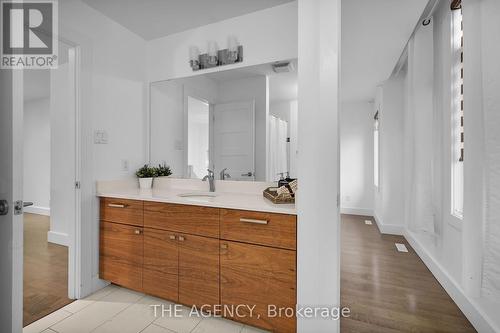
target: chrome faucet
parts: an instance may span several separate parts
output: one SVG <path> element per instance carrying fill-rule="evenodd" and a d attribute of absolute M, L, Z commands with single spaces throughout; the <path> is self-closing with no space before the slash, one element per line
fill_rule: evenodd
<path fill-rule="evenodd" d="M 210 192 L 215 192 L 215 191 L 214 172 L 212 170 L 208 169 L 207 168 L 208 173 L 207 175 L 203 177 L 202 181 L 209 181 L 209 184 Z"/>
<path fill-rule="evenodd" d="M 230 174 L 226 172 L 227 168 L 225 168 L 221 170 L 220 175 L 220 180 L 225 180 L 227 178 L 231 178 Z"/>

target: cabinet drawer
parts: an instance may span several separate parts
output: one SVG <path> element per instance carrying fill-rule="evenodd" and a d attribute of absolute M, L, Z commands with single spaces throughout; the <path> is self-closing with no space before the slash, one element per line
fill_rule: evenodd
<path fill-rule="evenodd" d="M 223 209 L 220 210 L 220 239 L 231 240 L 280 248 L 296 250 L 296 216 L 292 215 L 267 213 L 260 212 Z"/>
<path fill-rule="evenodd" d="M 296 299 L 296 252 L 294 251 L 249 244 L 226 241 L 220 241 L 221 248 L 220 253 L 220 289 L 221 305 L 230 306 L 246 305 L 253 309 L 253 316 L 243 307 L 244 315 L 233 319 L 274 332 L 285 333 L 296 332 L 296 317 L 276 316 L 268 316 L 269 307 L 274 305 L 280 308 L 295 309 Z"/>
<path fill-rule="evenodd" d="M 215 208 L 196 206 L 174 204 L 150 202 L 144 202 L 144 226 L 159 229 L 168 230 L 176 232 L 218 238 L 219 236 L 219 209 Z"/>
<path fill-rule="evenodd" d="M 107 280 L 127 288 L 142 291 L 143 253 L 143 228 L 101 221 L 100 228 L 100 250 L 99 259 L 100 269 L 100 278 Z"/>
<path fill-rule="evenodd" d="M 100 203 L 100 219 L 104 221 L 112 222 L 130 225 L 143 226 L 143 202 L 141 201 L 124 199 L 105 198 L 101 198 Z"/>

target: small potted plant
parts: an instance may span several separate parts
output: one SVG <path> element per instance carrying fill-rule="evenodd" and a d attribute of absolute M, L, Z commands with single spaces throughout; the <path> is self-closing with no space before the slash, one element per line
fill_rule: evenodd
<path fill-rule="evenodd" d="M 158 164 L 160 165 L 156 168 L 157 172 L 157 177 L 166 177 L 171 175 L 172 173 L 170 167 L 165 164 Z"/>
<path fill-rule="evenodd" d="M 157 172 L 158 172 L 157 168 L 153 167 L 148 166 L 150 165 L 145 164 L 144 166 L 137 170 L 136 175 L 139 179 L 139 184 L 141 189 L 150 189 L 152 186 L 153 178 L 157 176 Z"/>

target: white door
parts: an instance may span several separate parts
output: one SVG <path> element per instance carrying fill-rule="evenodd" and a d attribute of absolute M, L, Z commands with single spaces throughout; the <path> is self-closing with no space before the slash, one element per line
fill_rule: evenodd
<path fill-rule="evenodd" d="M 223 169 L 227 168 L 226 173 L 230 175 L 229 180 L 254 180 L 255 166 L 254 152 L 255 148 L 255 101 L 249 101 L 247 102 L 242 102 L 219 104 L 215 105 L 214 112 L 213 141 L 214 139 L 213 156 L 214 171 L 216 174 L 216 178 L 219 179 L 219 174 Z"/>
<path fill-rule="evenodd" d="M 22 312 L 23 277 L 22 266 L 23 254 L 22 250 L 23 244 L 23 221 L 22 214 L 15 214 L 15 202 L 22 199 L 22 177 L 23 167 L 22 163 L 23 145 L 22 139 L 23 107 L 22 71 L 18 70 L 11 71 L 7 70 L 0 70 L 0 199 L 0 326 L 0 332 L 22 332 Z"/>

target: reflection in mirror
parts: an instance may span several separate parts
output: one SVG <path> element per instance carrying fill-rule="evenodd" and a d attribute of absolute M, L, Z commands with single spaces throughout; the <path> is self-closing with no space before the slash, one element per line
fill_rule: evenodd
<path fill-rule="evenodd" d="M 213 170 L 217 179 L 225 180 L 264 181 L 276 181 L 281 173 L 296 177 L 297 129 L 297 81 L 296 60 L 280 62 L 280 64 L 291 64 L 276 72 L 272 63 L 198 75 L 192 77 L 151 83 L 150 94 L 150 137 L 149 148 L 151 164 L 165 163 L 171 166 L 173 177 L 200 179 L 207 175 L 207 169 Z"/>
<path fill-rule="evenodd" d="M 190 178 L 202 178 L 206 173 L 209 166 L 209 105 L 207 102 L 188 96 L 188 106 L 187 110 L 188 114 L 188 165 L 187 176 Z"/>

